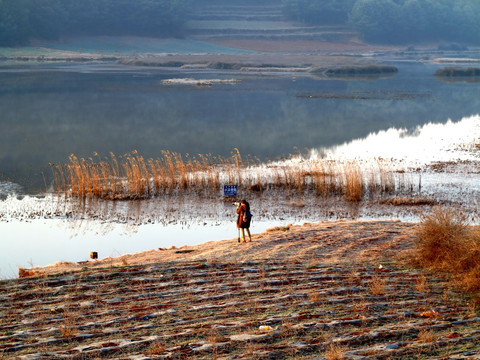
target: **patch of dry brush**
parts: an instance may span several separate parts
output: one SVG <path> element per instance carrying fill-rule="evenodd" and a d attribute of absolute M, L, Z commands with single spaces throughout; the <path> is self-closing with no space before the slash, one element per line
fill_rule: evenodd
<path fill-rule="evenodd" d="M 469 292 L 480 292 L 480 227 L 468 226 L 466 216 L 448 209 L 438 207 L 434 209 L 432 213 L 425 216 L 417 232 L 416 260 L 419 265 L 438 271 L 444 272 L 452 275 L 456 283 Z"/>

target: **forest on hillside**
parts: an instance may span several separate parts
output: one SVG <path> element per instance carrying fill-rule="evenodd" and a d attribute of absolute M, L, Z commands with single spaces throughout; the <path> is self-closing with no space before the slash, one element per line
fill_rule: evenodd
<path fill-rule="evenodd" d="M 64 36 L 81 35 L 133 35 L 157 37 L 184 36 L 183 25 L 199 5 L 212 3 L 221 7 L 219 0 L 0 0 L 0 46 L 12 46 L 28 44 L 31 39 L 56 39 Z M 288 18 L 303 24 L 322 25 L 340 24 L 350 26 L 358 31 L 367 42 L 409 44 L 428 41 L 445 41 L 469 44 L 480 44 L 480 22 L 478 18 L 480 11 L 480 0 L 283 0 L 257 0 L 256 4 L 266 3 L 271 4 L 277 1 Z M 252 4 L 250 0 L 237 0 L 238 5 Z M 222 0 L 231 4 L 233 0 Z"/>
<path fill-rule="evenodd" d="M 330 24 L 346 24 L 351 26 L 361 33 L 366 41 L 375 42 L 412 44 L 424 41 L 450 41 L 475 44 L 480 44 L 480 22 L 478 18 L 480 13 L 480 0 L 335 0 L 282 0 L 285 15 L 302 23 L 319 25 Z"/>
<path fill-rule="evenodd" d="M 181 33 L 183 23 L 187 18 L 189 0 L 0 0 L 0 46 L 10 46 L 27 44 L 30 39 L 56 39 L 62 36 L 77 35 L 135 35 L 160 37 L 175 36 Z"/>

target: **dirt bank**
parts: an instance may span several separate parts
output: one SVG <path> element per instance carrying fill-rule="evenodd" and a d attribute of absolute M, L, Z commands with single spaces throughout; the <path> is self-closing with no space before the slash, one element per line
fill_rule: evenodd
<path fill-rule="evenodd" d="M 222 241 L 213 241 L 198 245 L 166 249 L 155 249 L 144 252 L 82 263 L 60 263 L 42 268 L 32 269 L 37 273 L 50 274 L 68 271 L 76 271 L 86 268 L 96 268 L 113 266 L 150 264 L 162 262 L 191 261 L 241 262 L 274 259 L 278 260 L 315 261 L 327 264 L 354 263 L 373 263 L 378 264 L 383 261 L 391 261 L 402 251 L 412 248 L 414 239 L 415 224 L 396 221 L 336 221 L 332 222 L 307 223 L 303 225 L 273 228 L 263 234 L 254 234 L 252 242 L 238 244 L 236 238 Z"/>
<path fill-rule="evenodd" d="M 403 267 L 394 261 L 396 254 L 412 247 L 415 224 L 376 221 L 350 222 L 339 221 L 280 228 L 255 236 L 253 243 L 239 244 L 233 239 L 177 249 L 157 250 L 81 265 L 62 265 L 42 269 L 52 275 L 0 282 L 0 357 L 26 359 L 272 359 L 410 359 L 421 358 L 480 359 L 480 315 L 475 303 L 451 289 L 448 282 L 434 275 Z M 67 274 L 59 273 L 66 270 L 78 270 Z"/>

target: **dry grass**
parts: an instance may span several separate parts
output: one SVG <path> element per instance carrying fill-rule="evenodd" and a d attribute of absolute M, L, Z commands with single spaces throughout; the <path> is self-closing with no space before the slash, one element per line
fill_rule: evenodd
<path fill-rule="evenodd" d="M 267 229 L 266 232 L 274 232 L 279 231 L 286 232 L 290 230 L 293 225 L 289 224 L 290 225 L 282 226 L 278 226 L 271 228 Z"/>
<path fill-rule="evenodd" d="M 354 301 L 353 304 L 352 308 L 355 313 L 359 315 L 363 315 L 367 313 L 369 311 L 370 307 L 370 305 L 363 299 L 359 301 Z"/>
<path fill-rule="evenodd" d="M 426 275 L 421 275 L 416 281 L 416 287 L 417 291 L 422 292 L 428 292 L 428 288 L 427 279 L 425 276 Z"/>
<path fill-rule="evenodd" d="M 32 270 L 28 270 L 20 267 L 18 271 L 19 278 L 31 277 L 39 275 L 34 271 Z"/>
<path fill-rule="evenodd" d="M 465 298 L 452 292 L 450 305 L 445 307 L 442 291 L 446 282 L 432 277 L 428 299 L 414 300 L 418 270 L 409 271 L 391 262 L 388 269 L 380 271 L 369 264 L 351 263 L 351 257 L 332 266 L 319 262 L 312 272 L 310 253 L 298 258 L 301 249 L 294 247 L 288 258 L 262 256 L 260 260 L 244 261 L 235 254 L 233 263 L 220 258 L 217 264 L 209 266 L 205 260 L 158 261 L 120 267 L 107 264 L 79 270 L 66 276 L 63 272 L 41 279 L 27 279 L 3 281 L 1 291 L 5 301 L 3 322 L 4 344 L 9 347 L 7 358 L 19 358 L 45 352 L 51 358 L 133 358 L 141 352 L 152 358 L 199 359 L 232 358 L 274 359 L 306 359 L 319 358 L 336 359 L 360 357 L 381 359 L 412 357 L 418 352 L 424 358 L 442 357 L 444 351 L 449 350 L 454 355 L 477 349 L 468 342 L 478 329 L 474 310 L 465 306 Z M 373 297 L 368 286 L 376 275 L 390 285 L 381 299 Z M 322 292 L 321 302 L 309 302 L 308 293 L 315 299 L 315 292 Z M 65 330 L 73 331 L 66 337 L 57 330 L 65 322 Z M 338 221 L 339 232 L 353 234 Z M 400 229 L 400 224 L 393 223 L 384 230 Z M 369 222 L 360 226 L 364 238 Z M 51 340 L 44 346 L 38 339 Z M 399 348 L 384 345 L 400 343 Z M 288 244 L 291 239 L 287 239 L 278 247 Z M 77 356 L 79 347 L 85 352 Z M 377 228 L 369 230 L 378 235 Z M 323 255 L 337 252 L 332 249 Z M 29 321 L 22 321 L 26 313 Z M 345 282 L 349 277 L 356 281 Z M 25 346 L 14 345 L 21 341 Z"/>
<path fill-rule="evenodd" d="M 416 256 L 415 260 L 417 264 L 434 270 L 452 274 L 455 281 L 458 285 L 468 291 L 473 292 L 480 290 L 480 228 L 468 226 L 466 217 L 460 213 L 442 208 L 435 208 L 431 214 L 425 216 L 417 232 Z"/>
<path fill-rule="evenodd" d="M 346 200 L 354 202 L 362 201 L 365 189 L 362 170 L 358 164 L 354 162 L 350 162 L 345 165 L 344 170 L 344 177 L 345 181 L 344 186 L 345 196 Z"/>
<path fill-rule="evenodd" d="M 341 345 L 333 343 L 332 343 L 328 345 L 324 355 L 327 360 L 341 360 L 345 359 L 345 350 Z"/>
<path fill-rule="evenodd" d="M 381 295 L 385 293 L 386 291 L 386 280 L 378 276 L 374 276 L 372 279 L 371 283 L 369 284 L 369 288 L 372 294 L 377 295 Z"/>
<path fill-rule="evenodd" d="M 61 324 L 58 328 L 61 333 L 63 338 L 71 338 L 75 336 L 78 332 L 76 327 L 75 320 L 76 315 L 70 312 L 71 311 L 66 311 L 63 315 L 63 320 Z"/>
<path fill-rule="evenodd" d="M 299 192 L 314 191 L 317 196 L 342 196 L 348 201 L 355 202 L 362 201 L 366 195 L 384 194 L 405 188 L 404 179 L 395 180 L 398 173 L 391 170 L 384 161 L 378 162 L 375 169 L 363 169 L 359 162 L 351 161 L 338 161 L 322 159 L 311 159 L 301 154 L 290 156 L 290 160 L 279 163 L 261 164 L 258 159 L 249 157 L 245 160 L 236 148 L 229 158 L 200 154 L 196 156 L 185 155 L 163 150 L 161 158 L 145 160 L 137 151 L 118 157 L 111 152 L 108 158 L 102 158 L 97 154 L 87 159 L 71 155 L 67 164 L 51 165 L 52 169 L 55 189 L 58 194 L 67 197 L 113 199 L 142 199 L 160 195 L 181 193 L 216 194 L 223 184 L 236 184 L 241 188 L 256 192 L 261 192 L 270 188 L 281 188 Z"/>
<path fill-rule="evenodd" d="M 308 294 L 308 298 L 310 302 L 315 303 L 320 302 L 322 300 L 322 296 L 319 292 L 315 291 L 313 291 Z"/>
<path fill-rule="evenodd" d="M 151 344 L 147 351 L 148 354 L 151 355 L 161 355 L 165 353 L 166 352 L 166 348 L 161 344 L 157 342 L 155 342 Z"/>
<path fill-rule="evenodd" d="M 418 336 L 418 340 L 423 343 L 431 343 L 437 340 L 438 338 L 439 337 L 434 334 L 433 330 L 421 329 L 420 330 Z"/>

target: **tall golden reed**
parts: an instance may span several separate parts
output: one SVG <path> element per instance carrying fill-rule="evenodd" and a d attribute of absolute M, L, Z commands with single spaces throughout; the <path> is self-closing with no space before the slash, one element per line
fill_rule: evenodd
<path fill-rule="evenodd" d="M 190 193 L 217 194 L 221 184 L 235 184 L 246 189 L 272 189 L 277 188 L 300 193 L 311 190 L 318 196 L 342 196 L 348 201 L 356 202 L 362 201 L 367 192 L 382 194 L 394 191 L 396 186 L 395 175 L 383 162 L 378 162 L 377 173 L 370 169 L 363 169 L 359 162 L 300 158 L 296 155 L 291 155 L 289 160 L 277 163 L 262 164 L 258 158 L 248 158 L 245 162 L 238 149 L 234 149 L 230 157 L 224 158 L 207 154 L 192 156 L 164 150 L 160 158 L 146 160 L 136 151 L 119 157 L 111 153 L 109 158 L 102 158 L 97 154 L 87 159 L 78 159 L 74 154 L 70 155 L 68 164 L 52 166 L 55 190 L 60 195 L 85 198 L 118 199 L 140 199 L 169 194 Z M 402 187 L 406 187 L 403 180 Z"/>
<path fill-rule="evenodd" d="M 345 193 L 345 197 L 347 201 L 356 202 L 363 200 L 364 190 L 364 185 L 363 174 L 359 165 L 355 162 L 349 162 L 344 165 L 344 178 L 345 182 L 344 185 Z"/>

